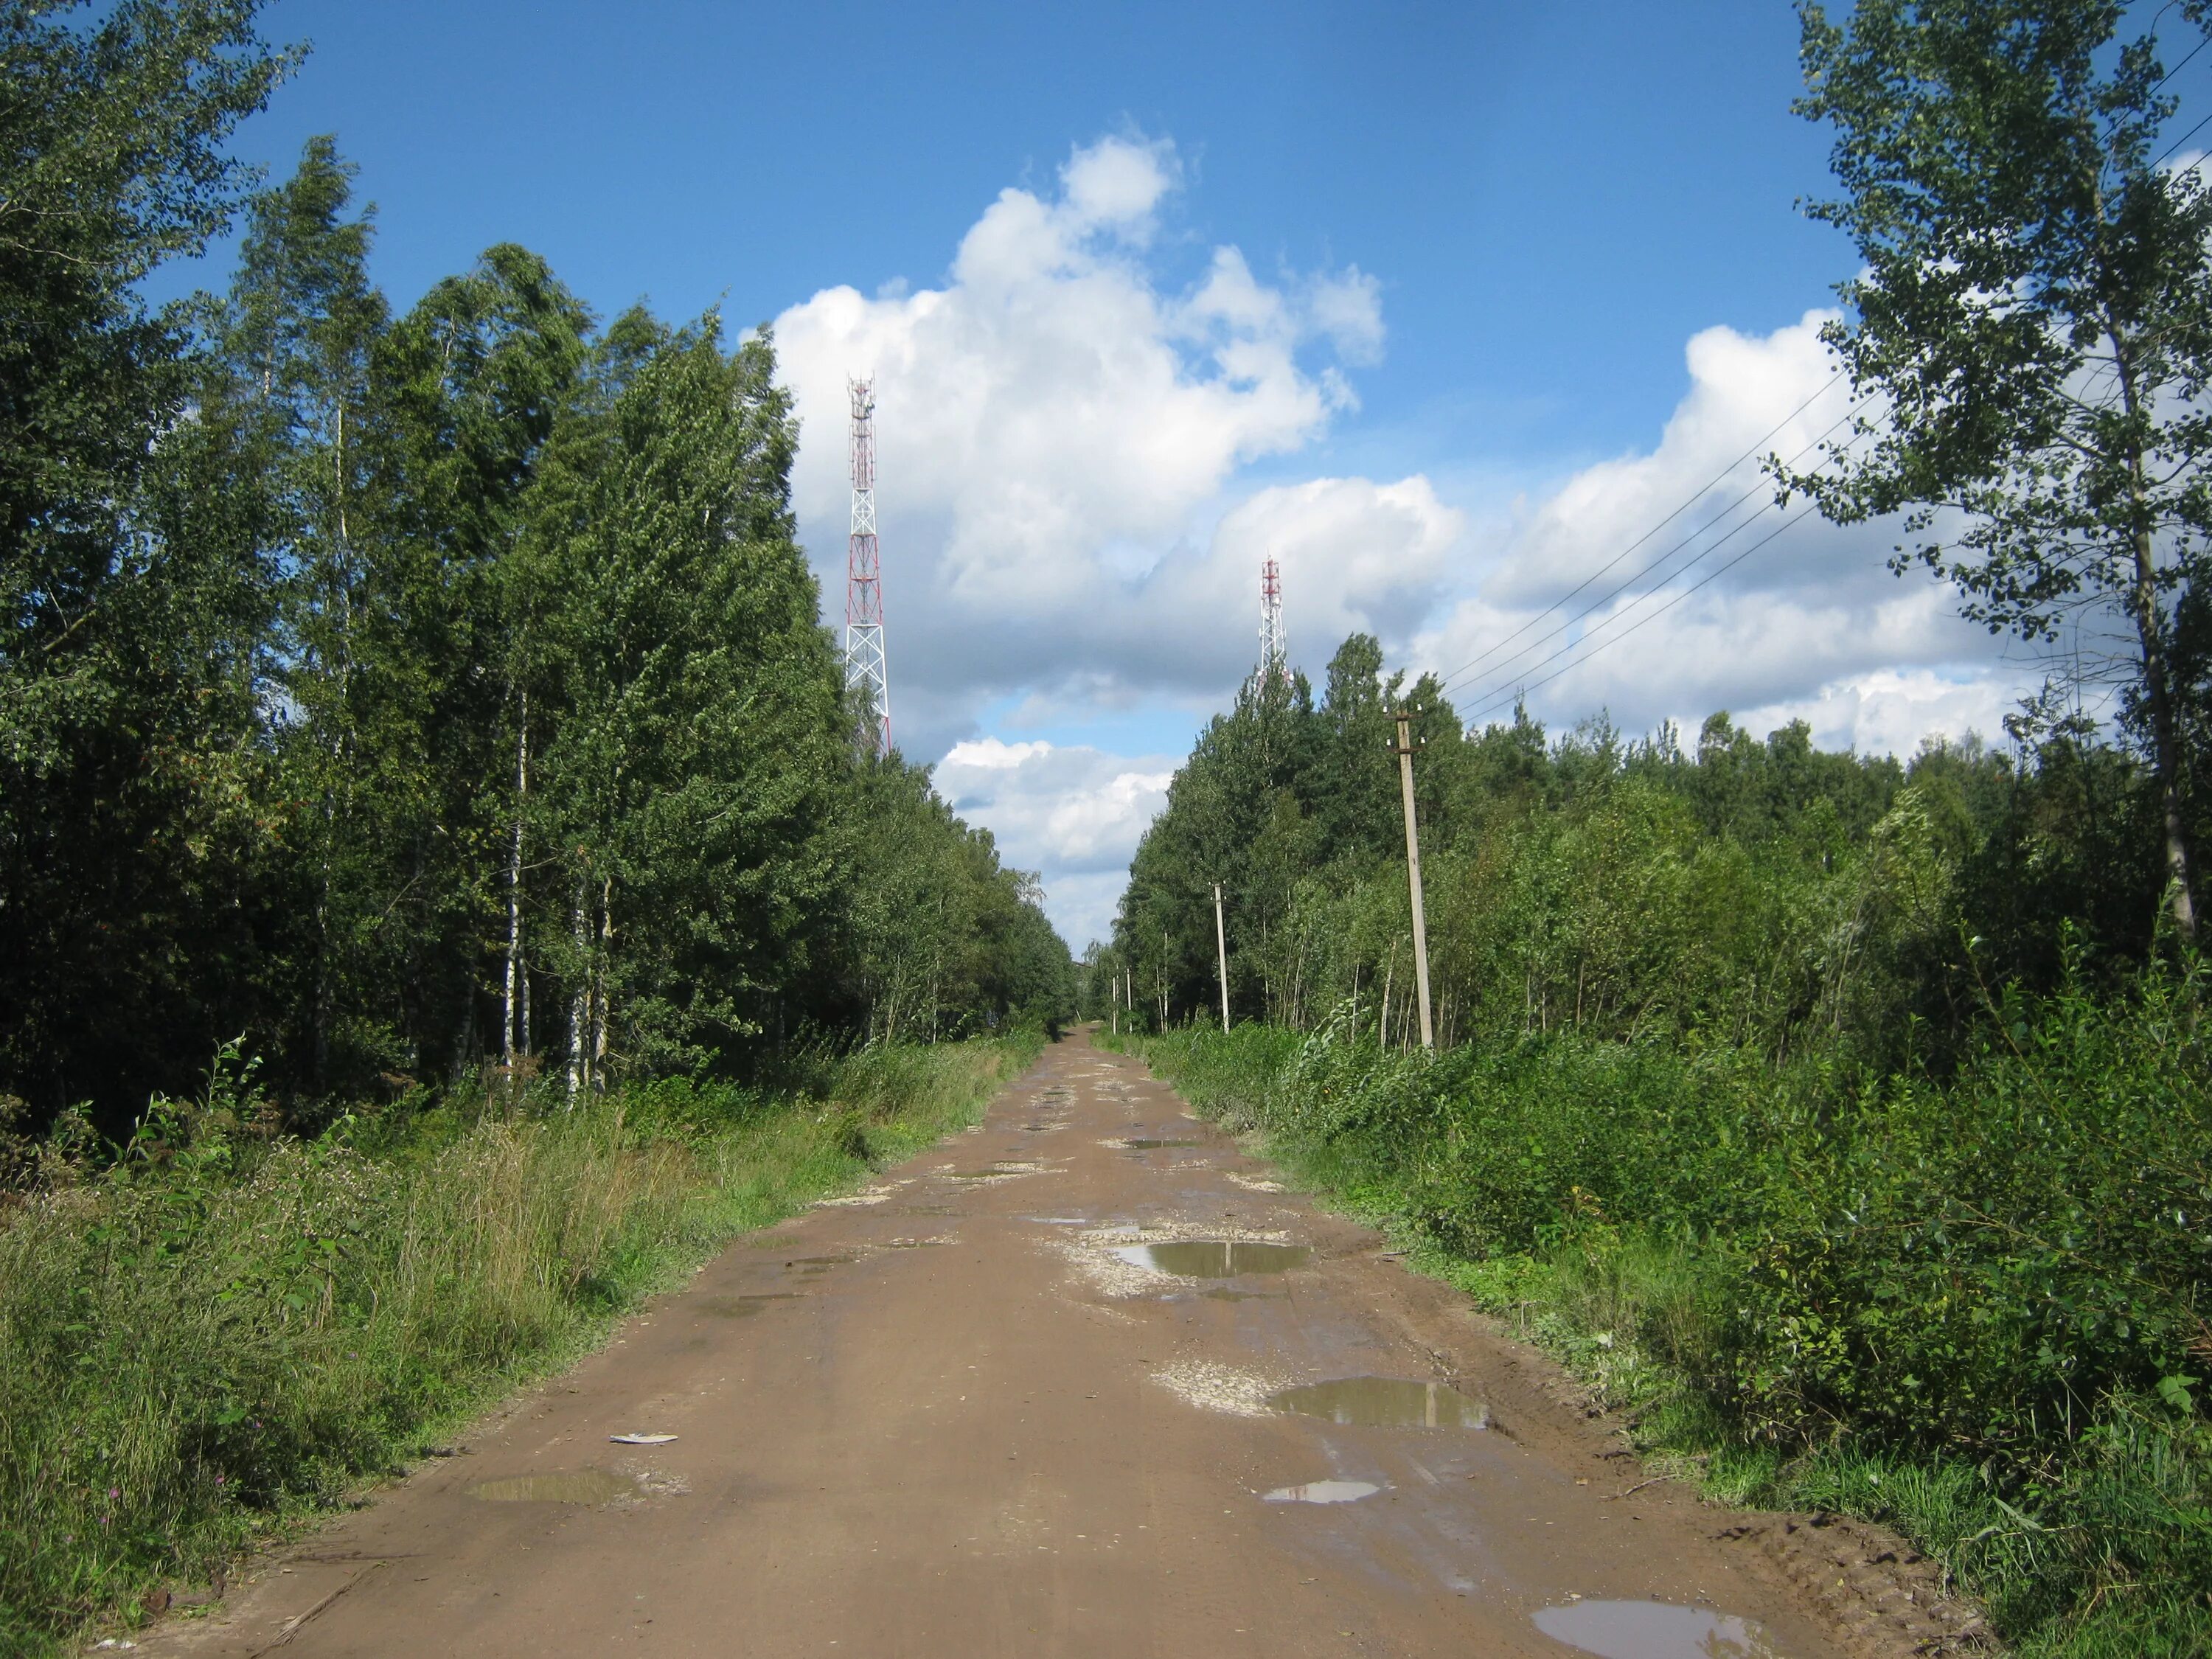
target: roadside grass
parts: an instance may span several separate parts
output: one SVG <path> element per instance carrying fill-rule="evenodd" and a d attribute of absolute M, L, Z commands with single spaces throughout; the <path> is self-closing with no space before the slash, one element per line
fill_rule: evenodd
<path fill-rule="evenodd" d="M 123 1156 L 88 1156 L 64 1132 L 43 1151 L 44 1178 L 0 1219 L 0 1651 L 58 1652 L 92 1626 L 135 1621 L 148 1590 L 209 1584 L 243 1551 L 339 1504 L 364 1480 L 391 1474 L 504 1395 L 588 1352 L 641 1298 L 676 1284 L 735 1235 L 772 1223 L 974 1121 L 995 1085 L 1036 1058 L 1043 1039 L 1026 1033 L 985 1042 L 810 1059 L 776 1091 L 661 1081 L 566 1108 L 552 1088 L 507 1103 L 495 1085 L 343 1118 L 312 1139 L 258 1136 L 250 1074 L 219 1065 L 203 1101 L 160 1103 Z"/>
<path fill-rule="evenodd" d="M 1831 1510 L 1890 1525 L 1942 1564 L 2023 1659 L 2175 1659 L 2212 1651 L 2212 1437 L 2198 1389 L 2212 1352 L 2197 1302 L 2206 1273 L 2207 1102 L 2193 1027 L 2153 996 L 2136 1009 L 2092 1008 L 2076 998 L 2016 1012 L 2006 1043 L 1949 1081 L 1850 1079 L 1821 1054 L 1784 1073 L 1754 1060 L 1558 1039 L 1494 1054 L 1389 1055 L 1355 1038 L 1250 1027 L 1127 1039 L 1205 1116 L 1243 1133 L 1316 1195 L 1393 1233 L 1415 1268 L 1443 1279 L 1562 1362 L 1626 1421 L 1651 1467 L 1732 1506 Z"/>

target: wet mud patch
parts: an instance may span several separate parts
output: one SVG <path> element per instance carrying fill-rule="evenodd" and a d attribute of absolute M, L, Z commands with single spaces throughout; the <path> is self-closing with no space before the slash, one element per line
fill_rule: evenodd
<path fill-rule="evenodd" d="M 1051 1173 L 1050 1166 L 1032 1161 L 1000 1160 L 985 1168 L 969 1170 L 945 1169 L 937 1172 L 947 1178 L 964 1182 L 984 1182 L 1017 1179 L 1025 1176 Z"/>
<path fill-rule="evenodd" d="M 1158 1273 L 1184 1278 L 1221 1279 L 1287 1272 L 1305 1263 L 1310 1254 L 1310 1247 L 1265 1241 L 1228 1239 L 1192 1239 L 1166 1241 L 1116 1247 L 1111 1254 L 1126 1263 Z"/>
<path fill-rule="evenodd" d="M 785 1272 L 804 1283 L 817 1283 L 823 1281 L 837 1269 L 860 1261 L 862 1257 L 857 1253 L 842 1253 L 787 1259 L 782 1265 Z"/>
<path fill-rule="evenodd" d="M 1601 1659 L 1784 1659 L 1763 1628 L 1745 1620 L 1711 1610 L 1649 1601 L 1586 1601 L 1540 1610 L 1532 1617 L 1539 1631 L 1553 1639 Z"/>
<path fill-rule="evenodd" d="M 740 1318 L 754 1316 L 763 1311 L 768 1304 L 776 1301 L 802 1299 L 801 1292 L 787 1291 L 720 1297 L 702 1297 L 696 1304 L 696 1311 L 706 1316 L 721 1318 Z"/>
<path fill-rule="evenodd" d="M 465 1495 L 477 1501 L 494 1503 L 554 1503 L 574 1505 L 597 1506 L 638 1495 L 638 1483 L 632 1478 L 601 1470 L 586 1469 L 526 1475 L 484 1480 L 467 1488 Z"/>
<path fill-rule="evenodd" d="M 1407 1428 L 1486 1429 L 1490 1425 L 1487 1405 L 1445 1383 L 1375 1376 L 1354 1376 L 1285 1389 L 1270 1395 L 1264 1403 L 1271 1413 L 1318 1417 L 1343 1425 Z"/>

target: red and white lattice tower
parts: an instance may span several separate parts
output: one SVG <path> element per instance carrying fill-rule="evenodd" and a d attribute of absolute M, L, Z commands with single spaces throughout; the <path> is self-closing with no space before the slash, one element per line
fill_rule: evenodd
<path fill-rule="evenodd" d="M 1289 672 L 1282 614 L 1280 580 L 1277 561 L 1271 556 L 1263 561 L 1261 577 L 1261 597 L 1260 673 L 1262 680 L 1288 681 Z"/>
<path fill-rule="evenodd" d="M 880 757 L 888 755 L 891 746 L 890 704 L 884 639 L 878 543 L 874 499 L 873 398 L 872 378 L 848 380 L 851 404 L 850 463 L 852 496 L 845 641 L 845 676 L 848 687 L 860 689 L 868 711 L 858 735 L 859 743 Z"/>

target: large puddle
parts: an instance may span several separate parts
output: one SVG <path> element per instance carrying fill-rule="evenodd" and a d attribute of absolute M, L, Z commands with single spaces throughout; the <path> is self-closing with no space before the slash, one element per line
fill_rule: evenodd
<path fill-rule="evenodd" d="M 1346 1425 L 1480 1429 L 1488 1427 L 1487 1406 L 1444 1383 L 1362 1376 L 1291 1389 L 1270 1395 L 1265 1403 L 1273 1411 L 1319 1417 Z"/>
<path fill-rule="evenodd" d="M 1763 1628 L 1743 1619 L 1701 1608 L 1642 1601 L 1588 1601 L 1570 1605 L 1544 1608 L 1533 1616 L 1538 1628 L 1552 1638 L 1604 1659 L 1783 1659 Z"/>
<path fill-rule="evenodd" d="M 1216 1279 L 1285 1272 L 1304 1263 L 1310 1253 L 1309 1247 L 1253 1241 L 1187 1240 L 1119 1247 L 1112 1252 L 1117 1258 L 1135 1266 L 1179 1277 Z"/>
<path fill-rule="evenodd" d="M 590 1469 L 506 1478 L 483 1481 L 467 1489 L 468 1497 L 487 1502 L 547 1502 L 593 1506 L 637 1492 L 634 1480 L 602 1471 Z"/>
<path fill-rule="evenodd" d="M 1357 1480 L 1328 1480 L 1275 1489 L 1263 1495 L 1267 1502 L 1328 1504 L 1353 1502 L 1376 1494 L 1382 1488 L 1375 1483 Z"/>

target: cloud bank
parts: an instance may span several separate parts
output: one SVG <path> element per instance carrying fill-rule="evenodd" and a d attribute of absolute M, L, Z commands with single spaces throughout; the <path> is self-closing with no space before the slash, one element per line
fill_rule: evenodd
<path fill-rule="evenodd" d="M 1116 753 L 1068 738 L 1110 716 L 1152 719 L 1166 749 L 1224 702 L 1256 658 L 1256 575 L 1263 557 L 1281 562 L 1293 659 L 1315 673 L 1347 632 L 1376 633 L 1394 661 L 1444 672 L 1463 714 L 1502 719 L 1519 695 L 1554 729 L 1603 709 L 1631 732 L 1728 708 L 1755 732 L 1802 717 L 1824 744 L 1908 751 L 1931 732 L 1989 734 L 2039 674 L 1955 616 L 1951 593 L 1926 577 L 1893 578 L 1887 529 L 1785 522 L 1759 468 L 1768 453 L 1810 460 L 1852 406 L 1811 313 L 1766 335 L 1712 327 L 1686 343 L 1687 389 L 1650 447 L 1525 484 L 1518 495 L 1453 500 L 1418 470 L 1394 478 L 1297 475 L 1297 457 L 1358 414 L 1355 379 L 1389 344 L 1378 278 L 1359 269 L 1260 271 L 1236 246 L 1194 246 L 1176 221 L 1187 171 L 1172 142 L 1121 135 L 1076 149 L 1046 189 L 1006 188 L 981 210 L 934 286 L 824 289 L 775 319 L 780 368 L 804 425 L 793 498 L 833 617 L 843 583 L 848 375 L 876 376 L 879 515 L 895 734 L 966 816 L 994 830 L 1012 862 L 1043 872 L 1054 920 L 1074 944 L 1105 933 L 1130 855 L 1180 756 Z"/>
<path fill-rule="evenodd" d="M 1224 629 L 1224 615 L 1252 616 L 1257 559 L 1278 540 L 1286 565 L 1312 561 L 1316 620 L 1361 625 L 1412 610 L 1457 520 L 1419 478 L 1390 484 L 1331 479 L 1235 504 L 1224 501 L 1241 467 L 1299 450 L 1357 404 L 1344 368 L 1376 361 L 1386 342 L 1377 283 L 1358 269 L 1261 277 L 1235 246 L 1213 247 L 1194 280 L 1172 284 L 1165 221 L 1184 172 L 1170 143 L 1113 137 L 1073 152 L 1050 193 L 1006 189 L 965 234 L 941 286 L 868 298 L 849 286 L 824 290 L 775 319 L 778 360 L 805 425 L 793 489 L 803 530 L 832 594 L 842 577 L 847 375 L 877 376 L 879 516 L 896 726 L 912 751 L 933 754 L 971 732 L 977 708 L 1009 692 L 1093 703 L 1167 693 L 1199 703 L 1241 676 L 1257 649 L 1250 629 Z M 1402 570 L 1360 565 L 1364 589 L 1346 580 L 1347 541 L 1407 550 Z"/>
<path fill-rule="evenodd" d="M 2041 678 L 2034 663 L 2008 659 L 2002 643 L 1957 616 L 1952 591 L 1917 572 L 1899 579 L 1886 566 L 1898 534 L 1891 525 L 1838 528 L 1806 512 L 1802 498 L 1782 508 L 1761 465 L 1769 454 L 1809 468 L 1827 444 L 1847 441 L 1854 398 L 1818 336 L 1830 313 L 1816 311 L 1765 337 L 1710 328 L 1687 343 L 1690 386 L 1651 450 L 1589 465 L 1515 510 L 1504 550 L 1475 586 L 1443 607 L 1413 644 L 1414 659 L 1449 677 L 1455 703 L 1472 720 L 1509 718 L 1516 696 L 1555 726 L 1603 710 L 1632 732 L 1671 720 L 1687 727 L 1723 708 L 1756 732 L 1803 717 L 1823 745 L 1909 752 L 1930 733 L 1998 735 L 2002 714 Z"/>

